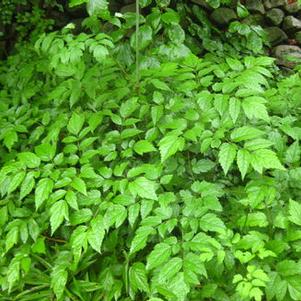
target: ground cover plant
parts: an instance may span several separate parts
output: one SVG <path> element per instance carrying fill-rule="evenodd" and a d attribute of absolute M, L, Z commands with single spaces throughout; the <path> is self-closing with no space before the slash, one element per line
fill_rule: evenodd
<path fill-rule="evenodd" d="M 240 45 L 234 38 L 237 32 L 228 32 L 229 40 L 212 35 L 213 45 L 220 45 L 219 49 L 208 49 L 200 56 L 187 39 L 186 26 L 191 4 L 184 4 L 185 12 L 168 1 L 142 1 L 138 4 L 148 13 L 109 14 L 107 1 L 91 1 L 87 2 L 89 15 L 80 34 L 72 23 L 60 30 L 36 34 L 30 41 L 22 40 L 17 43 L 13 54 L 0 64 L 0 93 L 0 227 L 0 300 L 28 301 L 33 300 L 117 300 L 182 301 L 217 300 L 221 301 L 268 300 L 301 300 L 301 212 L 300 123 L 301 69 L 297 67 L 290 76 L 283 76 L 273 58 L 264 55 L 261 41 L 254 54 L 249 46 L 261 36 L 246 34 Z M 75 7 L 85 1 L 69 1 Z M 205 36 L 204 47 L 208 46 L 210 36 Z M 237 21 L 231 29 L 241 26 Z"/>

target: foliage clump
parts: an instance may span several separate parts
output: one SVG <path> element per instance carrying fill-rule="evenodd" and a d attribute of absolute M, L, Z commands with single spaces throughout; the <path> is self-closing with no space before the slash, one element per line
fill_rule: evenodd
<path fill-rule="evenodd" d="M 180 25 L 180 14 L 167 6 L 155 8 L 145 17 L 141 16 L 138 32 L 132 32 L 137 20 L 135 13 L 128 13 L 121 23 L 117 16 L 109 20 L 116 27 L 109 35 L 95 30 L 98 20 L 90 17 L 86 22 L 91 32 L 74 34 L 72 24 L 60 31 L 42 35 L 35 43 L 23 43 L 23 48 L 1 65 L 0 145 L 0 227 L 0 270 L 1 300 L 148 300 L 152 301 L 217 300 L 301 300 L 300 247 L 301 206 L 300 199 L 300 108 L 301 82 L 298 68 L 290 78 L 283 78 L 271 58 L 265 56 L 241 55 L 233 48 L 227 56 L 210 53 L 198 58 L 185 43 L 185 32 Z"/>

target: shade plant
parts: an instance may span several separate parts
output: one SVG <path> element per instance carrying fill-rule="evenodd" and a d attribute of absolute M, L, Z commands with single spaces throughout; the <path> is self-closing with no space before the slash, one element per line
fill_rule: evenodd
<path fill-rule="evenodd" d="M 301 300 L 300 226 L 301 222 L 300 183 L 300 68 L 289 77 L 282 76 L 271 57 L 242 54 L 234 48 L 226 55 L 210 52 L 201 57 L 196 56 L 186 43 L 179 12 L 167 5 L 156 7 L 146 16 L 130 13 L 120 16 L 110 16 L 102 6 L 98 20 L 93 13 L 85 22 L 86 32 L 75 33 L 72 23 L 61 30 L 43 34 L 33 43 L 21 43 L 7 60 L 1 63 L 0 164 L 0 226 L 0 270 L 1 300 L 147 300 L 151 301 L 218 300 Z M 96 30 L 105 23 L 114 26 L 107 32 Z"/>

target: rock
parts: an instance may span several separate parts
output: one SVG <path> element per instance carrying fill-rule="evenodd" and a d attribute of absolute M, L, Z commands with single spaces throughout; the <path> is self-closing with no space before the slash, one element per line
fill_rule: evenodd
<path fill-rule="evenodd" d="M 295 35 L 295 39 L 301 46 L 301 31 L 300 31 L 296 33 Z"/>
<path fill-rule="evenodd" d="M 285 32 L 278 27 L 269 27 L 264 29 L 267 35 L 267 38 L 269 42 L 272 46 L 275 46 L 283 42 L 287 41 L 288 38 Z"/>
<path fill-rule="evenodd" d="M 261 0 L 246 0 L 245 5 L 247 9 L 251 12 L 259 13 L 263 14 L 265 13 L 265 9 L 263 4 Z"/>
<path fill-rule="evenodd" d="M 86 19 L 82 18 L 73 18 L 75 19 L 71 19 L 70 18 L 69 23 L 73 23 L 75 26 L 74 30 L 73 31 L 74 34 L 79 34 L 83 31 L 82 28 L 82 22 Z"/>
<path fill-rule="evenodd" d="M 242 20 L 242 24 L 243 23 L 250 25 L 259 25 L 263 27 L 265 24 L 264 16 L 260 14 L 250 14 L 249 16 Z"/>
<path fill-rule="evenodd" d="M 264 5 L 266 9 L 269 9 L 281 6 L 283 6 L 287 3 L 286 0 L 264 0 Z"/>
<path fill-rule="evenodd" d="M 299 3 L 298 2 L 294 2 L 290 4 L 287 3 L 284 7 L 287 12 L 291 14 L 298 13 L 296 12 L 300 11 L 301 8 Z"/>
<path fill-rule="evenodd" d="M 136 4 L 134 3 L 132 4 L 131 4 L 124 6 L 120 9 L 120 12 L 123 14 L 129 12 L 136 12 Z"/>
<path fill-rule="evenodd" d="M 220 7 L 220 8 L 215 9 L 211 15 L 212 20 L 218 25 L 222 26 L 226 25 L 232 21 L 233 20 L 237 18 L 235 11 L 232 9 L 224 7 Z"/>
<path fill-rule="evenodd" d="M 297 32 L 295 31 L 301 30 L 301 20 L 298 19 L 292 16 L 288 16 L 284 18 L 283 25 L 283 29 L 286 31 L 293 32 Z"/>
<path fill-rule="evenodd" d="M 72 7 L 68 7 L 70 6 L 66 4 L 64 11 L 66 12 L 69 17 L 74 18 L 84 18 L 88 16 L 86 5 L 84 4 L 78 6 Z"/>
<path fill-rule="evenodd" d="M 271 24 L 276 25 L 280 25 L 282 22 L 284 18 L 284 13 L 281 9 L 277 8 L 273 8 L 266 13 L 266 17 Z"/>
<path fill-rule="evenodd" d="M 301 62 L 301 48 L 297 46 L 283 45 L 279 45 L 274 48 L 272 52 L 274 56 L 277 60 L 277 63 L 280 65 L 291 68 L 295 66 L 299 63 Z"/>
<path fill-rule="evenodd" d="M 0 41 L 0 59 L 4 59 L 5 55 L 5 48 L 6 44 L 5 41 Z"/>
<path fill-rule="evenodd" d="M 203 8 L 207 9 L 208 10 L 213 10 L 213 8 L 204 0 L 192 0 L 192 2 L 202 7 Z"/>

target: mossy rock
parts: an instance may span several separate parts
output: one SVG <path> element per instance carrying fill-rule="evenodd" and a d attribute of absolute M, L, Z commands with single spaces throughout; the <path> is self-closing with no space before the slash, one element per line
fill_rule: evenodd
<path fill-rule="evenodd" d="M 272 46 L 275 46 L 283 42 L 287 41 L 288 37 L 284 31 L 278 27 L 267 27 L 269 28 L 265 28 L 265 33 L 266 31 L 267 38 L 269 42 Z"/>
<path fill-rule="evenodd" d="M 237 16 L 234 10 L 229 8 L 224 7 L 220 7 L 220 8 L 215 9 L 211 15 L 211 18 L 217 25 L 222 26 L 228 25 L 231 21 L 237 19 Z"/>
<path fill-rule="evenodd" d="M 279 25 L 281 24 L 283 20 L 285 15 L 283 11 L 281 9 L 277 8 L 273 8 L 266 13 L 266 17 L 271 24 L 275 25 Z"/>

